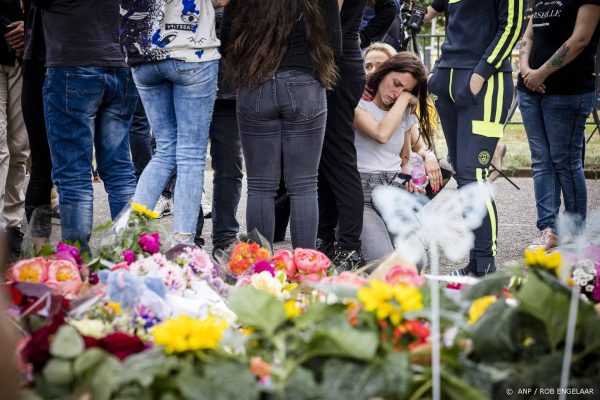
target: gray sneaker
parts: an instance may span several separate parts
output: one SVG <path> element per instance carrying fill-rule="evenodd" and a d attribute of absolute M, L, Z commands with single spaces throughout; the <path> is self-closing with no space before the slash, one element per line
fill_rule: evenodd
<path fill-rule="evenodd" d="M 172 214 L 173 204 L 172 205 L 172 200 L 165 197 L 161 195 L 153 211 L 159 214 L 159 218 L 163 218 L 164 217 Z"/>

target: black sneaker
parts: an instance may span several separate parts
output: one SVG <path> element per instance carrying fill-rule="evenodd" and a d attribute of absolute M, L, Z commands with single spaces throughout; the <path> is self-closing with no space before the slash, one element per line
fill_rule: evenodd
<path fill-rule="evenodd" d="M 322 239 L 317 239 L 316 247 L 316 251 L 317 250 L 326 255 L 329 259 L 333 259 L 335 255 L 337 248 L 337 243 L 335 242 L 329 242 Z"/>
<path fill-rule="evenodd" d="M 338 272 L 349 271 L 353 271 L 362 267 L 366 264 L 366 262 L 363 257 L 360 251 L 352 250 L 347 250 L 339 248 L 335 251 L 334 255 L 331 259 L 335 267 Z"/>
<path fill-rule="evenodd" d="M 461 268 L 460 268 L 453 271 L 448 275 L 453 276 L 457 276 L 461 277 L 472 276 L 477 276 L 470 270 L 469 266 Z"/>
<path fill-rule="evenodd" d="M 212 254 L 213 259 L 219 262 L 221 262 L 225 254 L 227 249 L 234 244 L 238 242 L 238 239 L 231 239 L 231 240 L 220 243 L 215 244 L 213 245 Z"/>
<path fill-rule="evenodd" d="M 19 228 L 15 227 L 6 227 L 6 234 L 9 251 L 13 254 L 17 256 L 21 255 L 23 240 L 24 235 Z"/>

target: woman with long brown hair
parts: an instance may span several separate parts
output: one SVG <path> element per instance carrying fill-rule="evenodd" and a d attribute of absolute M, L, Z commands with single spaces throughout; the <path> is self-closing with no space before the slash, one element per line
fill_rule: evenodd
<path fill-rule="evenodd" d="M 393 242 L 384 222 L 371 203 L 371 193 L 376 186 L 390 184 L 399 177 L 400 171 L 409 175 L 408 160 L 411 155 L 411 127 L 418 123 L 420 135 L 428 147 L 432 149 L 434 128 L 428 112 L 420 112 L 418 120 L 414 113 L 417 105 L 423 110 L 428 110 L 427 72 L 423 64 L 415 54 L 407 52 L 400 52 L 381 64 L 376 71 L 369 75 L 367 83 L 367 91 L 372 100 L 361 99 L 355 111 L 354 124 L 356 130 L 355 143 L 357 154 L 357 164 L 361 179 L 364 198 L 362 231 L 361 235 L 362 253 L 366 261 L 381 259 L 393 252 Z M 407 189 L 414 192 L 419 190 L 408 181 Z"/>
<path fill-rule="evenodd" d="M 293 247 L 315 248 L 318 221 L 317 176 L 327 115 L 326 89 L 332 89 L 337 75 L 333 55 L 341 50 L 339 10 L 337 0 L 244 0 L 230 2 L 225 11 L 222 39 L 226 58 L 227 77 L 239 88 L 237 105 L 238 121 L 248 178 L 247 230 L 258 229 L 268 240 L 273 241 L 275 221 L 274 201 L 280 181 L 282 160 L 286 187 L 291 199 L 291 237 Z"/>

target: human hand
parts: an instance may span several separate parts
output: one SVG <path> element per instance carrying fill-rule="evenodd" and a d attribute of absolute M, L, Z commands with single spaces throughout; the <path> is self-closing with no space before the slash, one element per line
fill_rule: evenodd
<path fill-rule="evenodd" d="M 471 74 L 470 85 L 470 89 L 472 94 L 476 96 L 481 90 L 485 82 L 485 79 L 480 75 L 476 73 Z"/>
<path fill-rule="evenodd" d="M 424 187 L 420 187 L 412 183 L 412 181 L 408 181 L 408 182 L 404 184 L 404 188 L 411 193 L 425 194 L 426 193 L 426 189 Z"/>
<path fill-rule="evenodd" d="M 427 152 L 424 158 L 424 164 L 428 180 L 434 193 L 436 193 L 440 190 L 440 186 L 442 183 L 443 177 L 442 179 L 441 170 L 437 158 L 433 152 Z"/>
<path fill-rule="evenodd" d="M 523 75 L 525 86 L 530 90 L 535 91 L 541 93 L 545 93 L 545 86 L 544 82 L 548 75 L 547 75 L 543 69 L 531 69 L 525 72 L 527 73 Z"/>
<path fill-rule="evenodd" d="M 17 53 L 22 52 L 24 45 L 24 21 L 15 21 L 8 25 L 7 28 L 8 32 L 3 36 L 9 46 Z"/>
<path fill-rule="evenodd" d="M 407 104 L 412 107 L 416 107 L 418 103 L 418 98 L 408 91 L 403 91 L 398 98 L 398 100 L 399 100 L 403 98 L 407 100 Z"/>

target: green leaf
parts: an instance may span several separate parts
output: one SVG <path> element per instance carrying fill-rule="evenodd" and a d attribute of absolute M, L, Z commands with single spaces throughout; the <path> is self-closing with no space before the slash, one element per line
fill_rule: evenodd
<path fill-rule="evenodd" d="M 107 400 L 111 398 L 111 394 L 118 388 L 118 378 L 123 372 L 123 368 L 121 362 L 115 357 L 111 355 L 108 355 L 98 366 L 95 371 L 91 381 L 92 397 L 95 400 Z"/>
<path fill-rule="evenodd" d="M 310 399 L 318 397 L 319 389 L 311 370 L 301 367 L 295 368 L 285 385 L 285 394 L 283 397 L 287 400 L 301 400 Z"/>
<path fill-rule="evenodd" d="M 513 275 L 502 271 L 490 275 L 480 282 L 473 286 L 463 294 L 463 298 L 467 300 L 474 300 L 489 295 L 495 295 L 502 292 L 502 288 L 508 287 L 509 282 Z"/>
<path fill-rule="evenodd" d="M 239 324 L 263 330 L 268 335 L 272 335 L 276 328 L 286 320 L 283 304 L 280 300 L 269 294 L 251 287 L 239 287 L 234 289 L 229 297 L 230 306 L 237 315 Z"/>
<path fill-rule="evenodd" d="M 75 358 L 84 352 L 85 346 L 84 341 L 75 328 L 70 325 L 66 324 L 60 327 L 50 346 L 50 354 L 55 357 L 70 359 Z"/>
<path fill-rule="evenodd" d="M 67 384 L 71 382 L 73 378 L 72 366 L 70 361 L 55 358 L 50 360 L 45 366 L 42 372 L 43 375 L 50 384 L 62 385 Z"/>
<path fill-rule="evenodd" d="M 130 356 L 123 363 L 123 373 L 119 378 L 119 384 L 137 383 L 146 388 L 150 387 L 157 377 L 161 377 L 168 376 L 172 370 L 176 369 L 179 363 L 178 358 L 167 356 L 161 348 L 156 347 L 150 350 Z"/>
<path fill-rule="evenodd" d="M 565 340 L 568 317 L 569 303 L 569 299 L 568 295 L 561 291 L 556 291 L 548 284 L 540 279 L 537 274 L 532 273 L 527 278 L 516 295 L 517 299 L 521 302 L 519 308 L 521 311 L 541 320 L 545 327 L 551 344 L 553 349 L 557 349 L 559 343 Z"/>
<path fill-rule="evenodd" d="M 40 396 L 32 390 L 28 389 L 21 391 L 21 395 L 20 399 L 23 400 L 43 400 L 43 397 Z"/>
<path fill-rule="evenodd" d="M 517 350 L 517 345 L 515 339 L 515 331 L 519 328 L 517 325 L 517 310 L 509 307 L 502 300 L 489 306 L 481 318 L 475 324 L 472 328 L 473 346 L 473 350 L 481 357 L 485 360 L 505 359 L 510 358 Z"/>
<path fill-rule="evenodd" d="M 82 354 L 75 360 L 74 367 L 74 371 L 77 377 L 78 376 L 82 375 L 89 370 L 95 367 L 103 361 L 108 356 L 106 352 L 98 348 L 91 348 Z"/>
<path fill-rule="evenodd" d="M 465 381 L 452 373 L 445 368 L 442 368 L 441 373 L 441 397 L 445 399 L 468 400 L 484 400 L 487 398 L 476 389 Z"/>
<path fill-rule="evenodd" d="M 361 360 L 369 360 L 373 358 L 377 349 L 378 343 L 378 338 L 375 332 L 357 330 L 350 327 L 346 328 L 332 327 L 322 328 L 318 327 L 313 331 L 304 354 L 305 358 L 324 356 L 337 356 L 348 357 Z"/>
<path fill-rule="evenodd" d="M 321 322 L 334 323 L 344 323 L 347 319 L 344 313 L 346 306 L 342 304 L 335 304 L 313 303 L 307 307 L 305 311 L 293 320 L 294 324 L 297 329 L 310 328 Z"/>
<path fill-rule="evenodd" d="M 216 361 L 205 366 L 204 377 L 201 377 L 189 371 L 184 371 L 176 377 L 176 384 L 185 399 L 198 400 L 216 400 L 247 399 L 249 400 L 258 399 L 259 392 L 255 377 L 250 373 L 247 365 L 235 362 L 227 361 Z"/>

